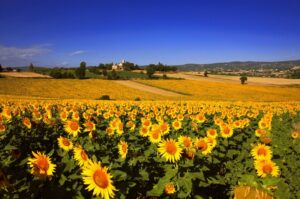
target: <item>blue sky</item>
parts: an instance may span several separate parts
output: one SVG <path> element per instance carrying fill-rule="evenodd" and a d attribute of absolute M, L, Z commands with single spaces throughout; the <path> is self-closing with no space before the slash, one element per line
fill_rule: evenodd
<path fill-rule="evenodd" d="M 267 61 L 295 59 L 300 59 L 300 0 L 294 0 L 171 0 L 69 0 L 0 0 L 0 65 L 27 65 L 32 61 L 35 65 L 46 66 L 78 66 L 82 59 L 90 65 L 97 65 L 100 63 L 119 62 L 122 58 L 141 65 L 160 62 L 167 64 L 202 63 L 208 63 L 228 61 L 245 60 Z"/>

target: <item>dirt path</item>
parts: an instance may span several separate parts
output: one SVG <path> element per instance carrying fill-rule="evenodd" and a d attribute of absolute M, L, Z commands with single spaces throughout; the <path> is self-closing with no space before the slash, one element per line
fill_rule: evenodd
<path fill-rule="evenodd" d="M 140 90 L 157 94 L 167 96 L 176 97 L 180 97 L 185 96 L 174 92 L 169 91 L 154 87 L 150 86 L 135 82 L 127 80 L 118 80 L 114 82 L 124 85 L 128 87 Z"/>

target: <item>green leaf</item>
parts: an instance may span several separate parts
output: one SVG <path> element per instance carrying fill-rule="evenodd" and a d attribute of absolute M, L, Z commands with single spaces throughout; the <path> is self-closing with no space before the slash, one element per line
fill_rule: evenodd
<path fill-rule="evenodd" d="M 14 146 L 8 144 L 8 145 L 5 146 L 3 150 L 17 150 L 18 148 Z"/>
<path fill-rule="evenodd" d="M 125 181 L 127 177 L 127 173 L 123 171 L 119 170 L 112 170 L 111 172 L 114 178 L 114 181 Z"/>
<path fill-rule="evenodd" d="M 187 172 L 186 172 L 184 176 L 179 178 L 177 182 L 180 187 L 180 190 L 177 196 L 179 197 L 177 198 L 184 198 L 188 197 L 191 193 L 192 192 L 192 188 L 193 184 L 192 183 L 192 179 L 193 177 L 191 173 Z"/>
<path fill-rule="evenodd" d="M 62 173 L 59 181 L 59 183 L 61 186 L 64 185 L 64 184 L 67 179 Z"/>
<path fill-rule="evenodd" d="M 148 181 L 149 179 L 149 175 L 147 171 L 143 169 L 142 168 L 139 172 L 140 176 L 141 174 L 141 179 L 145 181 Z"/>
<path fill-rule="evenodd" d="M 166 165 L 165 168 L 167 168 L 165 175 L 165 176 L 159 179 L 158 183 L 153 186 L 153 189 L 147 192 L 147 196 L 157 196 L 157 197 L 162 195 L 164 190 L 164 187 L 166 183 L 170 182 L 170 181 L 178 172 L 178 168 L 172 168 L 171 165 Z"/>

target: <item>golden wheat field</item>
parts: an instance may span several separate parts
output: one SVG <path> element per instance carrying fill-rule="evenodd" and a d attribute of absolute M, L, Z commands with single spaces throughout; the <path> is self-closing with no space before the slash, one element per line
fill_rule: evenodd
<path fill-rule="evenodd" d="M 197 80 L 136 80 L 137 82 L 149 85 L 156 87 L 165 89 L 189 95 L 185 97 L 185 99 L 198 100 L 214 100 L 237 101 L 261 101 L 259 102 L 268 101 L 300 101 L 300 88 L 294 87 L 265 86 L 255 85 L 243 85 L 234 83 L 224 82 L 212 82 Z"/>
<path fill-rule="evenodd" d="M 15 78 L 11 79 L 5 78 L 0 80 L 0 95 L 11 96 L 25 97 L 29 97 L 63 99 L 96 99 L 104 95 L 109 95 L 111 99 L 122 100 L 133 100 L 138 97 L 144 100 L 159 100 L 166 99 L 166 97 L 125 87 L 116 83 L 112 81 L 104 80 L 90 79 L 86 80 L 70 79 L 64 79 L 60 80 L 56 79 L 33 79 Z"/>
<path fill-rule="evenodd" d="M 197 100 L 230 101 L 256 101 L 260 102 L 269 101 L 300 101 L 300 88 L 284 86 L 285 87 L 273 86 L 249 85 L 242 85 L 234 83 L 213 82 L 190 80 L 136 80 L 136 82 L 160 88 L 182 94 L 181 96 L 166 96 L 155 93 L 153 93 L 143 90 L 139 90 L 119 84 L 114 81 L 91 79 L 86 80 L 68 79 L 61 80 L 53 79 L 39 79 L 5 78 L 0 80 L 0 96 L 7 98 L 16 98 L 20 97 L 24 98 L 61 99 L 96 99 L 104 95 L 109 95 L 111 99 L 120 100 L 132 100 L 139 98 L 142 100 Z"/>

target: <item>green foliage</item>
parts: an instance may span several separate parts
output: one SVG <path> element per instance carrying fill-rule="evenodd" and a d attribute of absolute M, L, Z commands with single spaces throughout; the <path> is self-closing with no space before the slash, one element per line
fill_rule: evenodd
<path fill-rule="evenodd" d="M 284 113 L 273 118 L 271 133 L 273 140 L 270 145 L 273 152 L 273 159 L 279 167 L 281 173 L 279 177 L 258 178 L 253 165 L 253 160 L 250 154 L 252 147 L 258 140 L 254 133 L 257 128 L 261 114 L 256 118 L 250 118 L 250 125 L 242 129 L 235 129 L 232 137 L 225 139 L 219 135 L 216 146 L 211 154 L 204 156 L 198 150 L 194 158 L 182 157 L 177 163 L 166 162 L 157 152 L 158 144 L 151 143 L 147 137 L 140 137 L 139 129 L 145 109 L 140 108 L 137 101 L 131 106 L 123 105 L 116 106 L 115 114 L 120 114 L 120 110 L 132 110 L 137 109 L 138 113 L 134 121 L 137 127 L 133 132 L 125 125 L 123 134 L 108 136 L 105 131 L 114 115 L 106 120 L 102 114 L 108 112 L 108 101 L 99 107 L 97 102 L 95 107 L 85 103 L 78 109 L 82 131 L 78 137 L 74 138 L 66 133 L 64 129 L 64 122 L 60 121 L 59 110 L 63 110 L 63 106 L 55 105 L 49 108 L 55 125 L 48 125 L 42 121 L 34 123 L 31 109 L 40 111 L 43 115 L 47 113 L 45 109 L 40 106 L 35 107 L 31 105 L 22 112 L 20 116 L 13 117 L 11 121 L 4 123 L 8 126 L 6 132 L 0 135 L 0 177 L 8 181 L 7 190 L 1 188 L 0 195 L 4 198 L 45 198 L 49 197 L 80 198 L 91 198 L 91 194 L 82 183 L 81 168 L 73 158 L 73 152 L 60 149 L 57 144 L 57 137 L 62 136 L 68 137 L 73 143 L 80 144 L 87 152 L 90 158 L 94 161 L 99 160 L 103 166 L 108 167 L 114 186 L 119 190 L 115 192 L 117 198 L 157 197 L 162 198 L 232 198 L 232 189 L 238 185 L 248 185 L 268 190 L 277 198 L 289 198 L 294 199 L 299 198 L 300 160 L 299 152 L 300 144 L 299 140 L 293 140 L 290 135 L 293 122 L 300 122 L 300 114 L 295 115 Z M 27 162 L 32 152 L 37 150 L 45 152 L 57 166 L 55 174 L 51 180 L 41 181 L 35 178 L 30 174 Z M 179 135 L 186 135 L 193 138 L 204 136 L 208 128 L 215 127 L 213 119 L 215 115 L 221 116 L 221 112 L 215 113 L 206 115 L 207 119 L 204 123 L 197 124 L 198 130 L 193 129 L 192 120 L 186 116 L 183 120 L 183 128 L 179 130 L 172 129 L 164 138 L 170 138 L 177 139 Z M 96 129 L 92 138 L 83 130 L 84 114 L 87 110 L 96 111 L 88 118 L 96 123 Z M 126 160 L 120 159 L 117 144 L 124 139 L 129 145 Z M 167 196 L 164 192 L 164 185 L 171 182 L 175 185 L 176 191 L 173 196 Z M 21 124 L 24 116 L 29 117 L 32 122 L 32 128 L 28 129 Z M 130 120 L 129 114 L 125 113 L 119 116 L 123 125 Z M 171 114 L 166 114 L 164 120 L 170 124 L 174 119 Z M 97 113 L 98 107 L 101 112 Z M 153 124 L 156 119 L 152 118 Z"/>
<path fill-rule="evenodd" d="M 32 72 L 34 71 L 34 66 L 31 62 L 28 68 L 29 71 Z"/>
<path fill-rule="evenodd" d="M 103 95 L 98 99 L 103 100 L 110 100 L 110 96 L 108 95 Z"/>
<path fill-rule="evenodd" d="M 246 84 L 244 83 L 248 80 L 247 76 L 244 75 L 240 77 L 241 84 Z"/>
<path fill-rule="evenodd" d="M 155 72 L 155 68 L 154 67 L 149 65 L 149 66 L 146 67 L 146 73 L 149 79 L 151 79 Z"/>
<path fill-rule="evenodd" d="M 77 78 L 82 79 L 86 78 L 85 77 L 86 71 L 86 62 L 82 61 L 80 64 L 80 67 L 75 70 L 75 74 Z"/>

